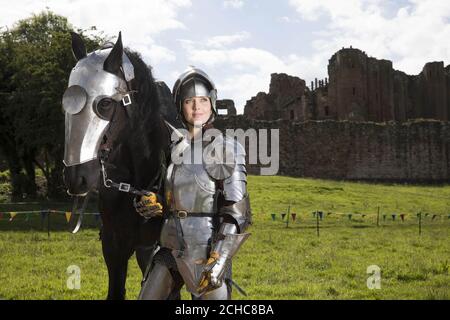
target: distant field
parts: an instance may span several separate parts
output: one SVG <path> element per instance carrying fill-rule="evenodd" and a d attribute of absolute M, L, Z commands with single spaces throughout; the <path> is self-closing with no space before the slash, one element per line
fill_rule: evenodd
<path fill-rule="evenodd" d="M 249 293 L 248 299 L 450 299 L 450 186 L 415 186 L 354 183 L 280 177 L 262 177 L 250 176 L 249 187 L 255 224 L 250 228 L 251 236 L 234 261 L 234 280 Z M 50 238 L 47 234 L 47 220 L 41 220 L 41 215 L 17 215 L 11 223 L 6 213 L 0 221 L 0 299 L 104 299 L 107 291 L 107 272 L 102 256 L 96 221 L 90 216 L 85 227 L 77 236 L 67 232 L 64 214 L 51 214 Z M 135 299 L 138 294 L 141 275 L 134 257 L 130 260 L 127 284 L 127 299 Z M 0 204 L 0 212 L 10 211 L 52 209 L 64 210 L 71 206 L 63 204 L 42 203 L 25 205 Z M 78 265 L 81 271 L 81 290 L 68 290 L 66 283 L 68 278 L 67 269 L 71 265 Z M 377 265 L 381 271 L 381 289 L 370 290 L 367 286 L 367 267 Z M 289 220 L 289 229 L 279 214 L 287 212 L 290 204 L 290 213 L 297 213 L 296 221 Z M 316 227 L 317 220 L 311 212 L 324 211 L 318 238 Z M 418 212 L 422 212 L 422 233 L 419 237 Z M 233 299 L 245 299 L 235 291 Z M 271 213 L 276 213 L 276 220 L 272 222 Z M 380 207 L 379 224 L 377 228 L 378 207 Z M 189 298 L 183 289 L 183 299 Z M 399 214 L 405 214 L 403 222 Z"/>

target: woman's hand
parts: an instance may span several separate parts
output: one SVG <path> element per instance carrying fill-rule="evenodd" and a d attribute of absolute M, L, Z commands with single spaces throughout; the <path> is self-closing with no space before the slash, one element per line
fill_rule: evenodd
<path fill-rule="evenodd" d="M 136 198 L 133 200 L 133 204 L 137 212 L 142 216 L 147 219 L 155 217 L 161 217 L 163 213 L 163 207 L 161 203 L 162 201 L 160 196 L 152 192 L 149 192 L 145 195 L 142 196 L 138 202 Z"/>
<path fill-rule="evenodd" d="M 222 280 L 218 279 L 214 276 L 213 269 L 216 264 L 218 259 L 220 256 L 218 252 L 212 252 L 211 251 L 210 256 L 204 267 L 202 278 L 200 279 L 198 291 L 199 293 L 203 293 L 217 288 L 221 286 L 222 284 Z"/>

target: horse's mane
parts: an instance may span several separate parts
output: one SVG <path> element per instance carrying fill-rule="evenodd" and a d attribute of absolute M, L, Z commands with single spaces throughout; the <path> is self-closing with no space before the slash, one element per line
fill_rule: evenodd
<path fill-rule="evenodd" d="M 162 147 L 161 137 L 158 137 L 162 128 L 162 119 L 160 111 L 160 106 L 161 102 L 158 95 L 156 82 L 153 77 L 151 69 L 142 59 L 139 53 L 128 49 L 124 49 L 127 55 L 133 65 L 135 76 L 132 89 L 136 91 L 133 95 L 134 103 L 131 107 L 132 109 L 130 122 L 131 124 L 131 131 L 130 136 L 133 148 L 133 152 L 142 153 L 143 157 L 148 158 L 154 147 Z"/>

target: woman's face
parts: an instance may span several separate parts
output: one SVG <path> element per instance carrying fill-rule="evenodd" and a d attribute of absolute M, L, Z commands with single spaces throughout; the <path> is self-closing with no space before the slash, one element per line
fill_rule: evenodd
<path fill-rule="evenodd" d="M 205 96 L 200 96 L 198 97 L 193 97 L 185 99 L 183 102 L 182 108 L 185 119 L 189 124 L 196 126 L 200 126 L 207 122 L 211 114 L 212 110 L 211 102 L 209 98 Z"/>

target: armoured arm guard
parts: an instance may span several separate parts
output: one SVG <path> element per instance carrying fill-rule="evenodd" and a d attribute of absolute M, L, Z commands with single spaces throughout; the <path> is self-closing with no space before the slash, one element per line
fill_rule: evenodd
<path fill-rule="evenodd" d="M 205 267 L 203 279 L 209 279 L 204 283 L 214 288 L 222 286 L 224 276 L 228 263 L 237 252 L 246 239 L 251 235 L 245 232 L 248 226 L 252 223 L 249 196 L 247 192 L 246 185 L 245 151 L 239 143 L 236 143 L 238 148 L 236 155 L 236 164 L 235 169 L 232 175 L 223 181 L 223 194 L 226 205 L 222 206 L 218 209 L 218 214 L 221 222 L 214 242 L 212 246 L 210 257 Z M 199 285 L 202 287 L 202 280 Z M 202 289 L 207 290 L 207 286 Z"/>

